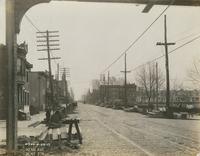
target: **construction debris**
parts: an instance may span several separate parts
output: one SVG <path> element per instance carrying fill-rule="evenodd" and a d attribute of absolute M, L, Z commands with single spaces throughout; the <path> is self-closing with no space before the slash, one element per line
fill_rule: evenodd
<path fill-rule="evenodd" d="M 38 153 L 42 154 L 47 153 L 52 154 L 56 152 L 71 152 L 76 149 L 79 149 L 80 145 L 79 137 L 78 137 L 77 133 L 71 134 L 71 138 L 69 140 L 69 136 L 66 132 L 64 136 L 63 134 L 64 134 L 63 130 L 65 129 L 66 131 L 66 127 L 63 127 L 59 129 L 48 129 L 41 133 L 39 136 L 35 137 L 32 136 L 28 137 L 23 135 L 18 137 L 18 148 L 21 154 L 24 155 L 30 154 L 34 154 L 36 155 Z M 61 136 L 62 133 L 62 138 Z"/>
<path fill-rule="evenodd" d="M 78 149 L 82 143 L 82 137 L 80 129 L 78 124 L 79 124 L 80 119 L 76 117 L 69 117 L 63 118 L 59 111 L 56 111 L 51 117 L 50 121 L 48 123 L 47 120 L 42 121 L 38 121 L 28 126 L 29 127 L 36 127 L 40 124 L 46 124 L 47 128 L 37 136 L 36 137 L 32 136 L 27 136 L 23 135 L 18 137 L 18 148 L 20 152 L 20 154 L 25 155 L 29 154 L 36 155 L 39 153 L 41 154 L 44 153 L 52 154 L 56 152 L 71 152 Z"/>

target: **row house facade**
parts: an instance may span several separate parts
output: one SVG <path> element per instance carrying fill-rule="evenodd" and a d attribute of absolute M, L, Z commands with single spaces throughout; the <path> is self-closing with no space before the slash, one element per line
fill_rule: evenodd
<path fill-rule="evenodd" d="M 40 113 L 38 112 L 43 111 L 44 111 L 49 108 L 52 108 L 51 104 L 52 96 L 50 88 L 50 85 L 49 72 L 45 71 L 33 71 L 31 72 L 30 73 L 30 108 L 32 116 L 34 114 Z M 66 79 L 63 75 L 62 80 L 54 79 L 52 75 L 53 85 L 53 91 L 54 89 L 53 95 L 54 101 L 54 105 L 63 104 L 64 104 L 68 103 L 69 99 L 68 87 Z"/>
<path fill-rule="evenodd" d="M 29 72 L 32 70 L 30 69 L 34 66 L 27 61 L 26 56 L 28 52 L 28 47 L 26 43 L 25 42 L 17 46 L 17 52 L 16 77 L 16 88 L 17 104 L 19 112 L 23 112 L 27 116 L 29 116 L 30 112 L 29 110 L 30 102 L 30 97 L 29 78 Z M 0 60 L 1 64 L 0 69 L 0 119 L 6 119 L 7 111 L 8 95 L 8 91 L 7 84 L 9 83 L 7 79 L 8 77 L 8 67 L 6 46 L 4 45 L 0 45 Z"/>
<path fill-rule="evenodd" d="M 57 88 L 57 98 L 59 102 L 60 103 L 64 104 L 65 102 L 65 104 L 70 102 L 69 99 L 70 95 L 69 94 L 68 87 L 68 83 L 66 79 L 66 76 L 63 72 L 62 77 L 62 79 L 57 81 L 57 85 L 59 85 L 55 88 Z"/>
<path fill-rule="evenodd" d="M 6 119 L 7 113 L 7 108 L 8 96 L 8 92 L 7 83 L 8 85 L 7 78 L 7 54 L 5 45 L 2 45 L 1 43 L 0 48 L 0 64 L 1 62 L 0 69 L 0 119 L 3 120 L 1 119 Z"/>
<path fill-rule="evenodd" d="M 17 83 L 17 97 L 18 107 L 19 111 L 20 111 L 28 115 L 30 114 L 30 93 L 29 78 L 29 74 L 33 65 L 28 62 L 26 58 L 26 56 L 28 52 L 28 46 L 25 42 L 21 44 L 17 47 Z"/>
<path fill-rule="evenodd" d="M 32 115 L 35 114 L 39 113 L 40 111 L 44 111 L 48 106 L 50 102 L 49 99 L 50 101 L 49 95 L 50 97 L 49 80 L 49 76 L 48 72 L 44 71 L 34 71 L 30 72 L 30 110 Z"/>
<path fill-rule="evenodd" d="M 196 108 L 200 108 L 200 91 L 198 90 L 186 90 L 180 89 L 182 90 L 171 90 L 170 93 L 170 102 L 172 106 L 177 107 L 186 107 L 186 105 L 192 105 Z M 158 96 L 160 103 L 165 103 L 166 99 L 165 93 L 167 93 L 163 90 L 161 91 L 159 91 L 159 98 Z"/>
<path fill-rule="evenodd" d="M 170 105 L 173 107 L 186 107 L 186 105 L 192 105 L 196 108 L 200 108 L 200 91 L 198 90 L 186 90 L 180 89 L 182 90 L 171 90 L 170 93 Z M 157 97 L 155 91 L 152 91 L 152 96 L 150 101 L 152 104 L 156 104 L 156 100 L 158 97 L 158 106 L 165 106 L 166 100 L 166 91 L 164 90 L 159 90 L 158 95 Z M 138 105 L 144 105 L 148 103 L 148 99 L 143 89 L 139 88 L 138 87 L 137 94 L 137 100 L 136 100 Z"/>

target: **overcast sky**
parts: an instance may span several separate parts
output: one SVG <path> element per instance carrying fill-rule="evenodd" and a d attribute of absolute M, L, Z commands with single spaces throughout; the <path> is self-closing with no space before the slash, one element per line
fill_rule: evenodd
<path fill-rule="evenodd" d="M 71 84 L 78 99 L 89 87 L 92 79 L 99 79 L 100 73 L 122 53 L 167 6 L 155 6 L 148 14 L 140 13 L 144 7 L 143 5 L 128 4 L 94 3 L 64 2 L 52 2 L 47 4 L 40 4 L 30 9 L 26 14 L 41 31 L 52 30 L 58 30 L 60 37 L 60 46 L 61 50 L 53 53 L 53 56 L 61 56 L 62 60 L 52 62 L 53 66 L 53 74 L 56 70 L 56 63 L 59 62 L 61 67 L 70 67 L 71 71 Z M 200 7 L 178 7 L 172 6 L 167 10 L 168 40 L 171 42 L 176 42 L 176 46 L 170 46 L 169 51 L 190 40 L 200 34 L 200 22 L 199 18 L 200 12 Z M 163 42 L 164 24 L 164 17 L 162 16 L 140 40 L 129 50 L 127 55 L 128 69 L 133 69 L 138 66 L 159 56 L 164 54 L 164 47 L 156 46 L 157 41 Z M 184 82 L 186 86 L 191 87 L 187 80 L 187 74 L 192 65 L 193 60 L 200 58 L 200 39 L 170 54 L 170 80 L 178 79 L 179 82 Z M 36 60 L 46 55 L 45 53 L 36 51 L 36 30 L 28 21 L 24 16 L 21 25 L 21 31 L 18 37 L 18 43 L 26 41 L 29 47 L 28 61 L 33 64 L 33 71 L 47 70 L 47 62 Z M 5 11 L 4 0 L 0 0 L 0 43 L 5 43 Z M 123 76 L 120 72 L 123 68 L 123 57 L 119 61 L 110 68 L 110 75 L 119 77 Z M 131 72 L 128 76 L 129 81 L 134 82 L 136 70 Z M 158 61 L 160 68 L 164 71 L 164 58 Z"/>

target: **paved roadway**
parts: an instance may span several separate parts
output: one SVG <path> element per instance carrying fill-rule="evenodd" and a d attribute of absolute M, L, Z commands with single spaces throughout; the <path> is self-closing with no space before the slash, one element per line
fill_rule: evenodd
<path fill-rule="evenodd" d="M 79 155 L 92 156 L 157 156 L 196 156 L 200 151 L 200 120 L 181 120 L 167 119 L 149 118 L 144 115 L 136 113 L 125 112 L 121 110 L 115 110 L 108 108 L 101 107 L 92 105 L 83 104 L 79 104 L 78 108 L 81 119 L 80 125 L 82 130 L 83 138 L 83 144 L 81 147 L 80 152 L 76 153 Z"/>
<path fill-rule="evenodd" d="M 79 104 L 78 109 L 79 115 L 81 119 L 80 126 L 82 131 L 83 137 L 83 144 L 79 150 L 72 153 L 63 153 L 63 155 L 68 156 L 196 156 L 200 151 L 200 120 L 179 120 L 167 119 L 149 118 L 143 115 L 137 113 L 133 113 L 125 112 L 121 110 L 117 110 L 85 104 Z M 24 134 L 29 135 L 38 135 L 45 128 L 42 124 L 36 128 L 32 128 L 28 127 L 29 124 L 39 120 L 40 122 L 44 117 L 44 113 L 34 116 L 31 121 L 18 122 L 19 128 L 18 132 L 20 136 Z M 0 121 L 0 140 L 5 139 L 5 121 Z M 57 154 L 60 156 L 60 153 Z"/>

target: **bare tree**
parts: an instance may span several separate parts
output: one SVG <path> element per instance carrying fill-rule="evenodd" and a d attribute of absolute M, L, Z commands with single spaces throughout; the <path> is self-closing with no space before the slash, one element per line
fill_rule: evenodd
<path fill-rule="evenodd" d="M 164 78 L 162 73 L 160 69 L 158 69 L 158 73 L 156 75 L 156 67 L 154 63 L 148 63 L 148 64 L 141 67 L 137 74 L 136 79 L 137 82 L 139 86 L 140 87 L 142 88 L 144 96 L 147 98 L 148 102 L 148 107 L 151 108 L 152 108 L 151 102 L 153 97 L 156 96 L 155 91 L 156 85 L 158 85 L 159 90 L 162 86 L 164 82 Z"/>
<path fill-rule="evenodd" d="M 188 72 L 188 76 L 190 81 L 195 85 L 196 85 L 200 86 L 200 60 L 198 59 L 197 61 L 197 59 L 193 61 L 193 66 Z"/>
<path fill-rule="evenodd" d="M 177 91 L 175 90 L 181 90 L 185 88 L 183 82 L 182 82 L 176 78 L 174 79 L 172 79 L 171 88 L 170 86 L 171 90 Z"/>
<path fill-rule="evenodd" d="M 92 90 L 98 90 L 100 86 L 101 82 L 99 81 L 101 80 L 96 79 L 92 80 Z"/>

